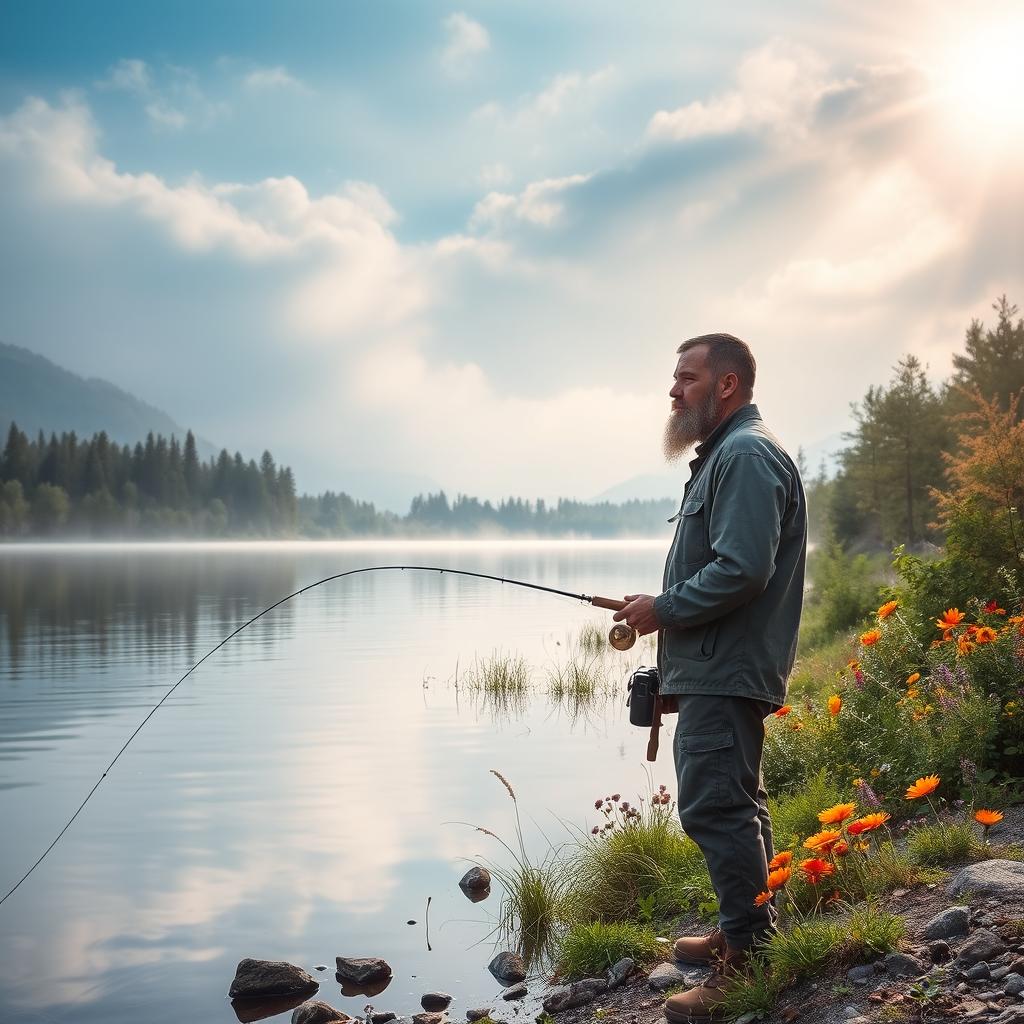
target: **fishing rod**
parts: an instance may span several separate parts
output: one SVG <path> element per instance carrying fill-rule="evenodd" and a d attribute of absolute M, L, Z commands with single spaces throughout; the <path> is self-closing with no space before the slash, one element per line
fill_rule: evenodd
<path fill-rule="evenodd" d="M 593 595 L 572 592 L 506 577 L 444 567 L 413 565 L 383 565 L 358 568 L 335 574 L 307 585 L 270 605 L 239 626 L 190 667 L 145 716 L 108 765 L 79 806 L 50 844 L 17 882 L 0 900 L 1 906 L 37 868 L 70 828 L 126 749 L 156 712 L 184 681 L 202 664 L 229 641 L 253 623 L 288 601 L 324 584 L 353 575 L 386 570 L 434 572 L 489 580 L 576 599 L 602 609 L 617 611 L 626 606 L 624 601 Z M 616 650 L 625 651 L 632 647 L 637 637 L 636 630 L 624 623 L 616 623 L 609 632 L 609 642 Z"/>

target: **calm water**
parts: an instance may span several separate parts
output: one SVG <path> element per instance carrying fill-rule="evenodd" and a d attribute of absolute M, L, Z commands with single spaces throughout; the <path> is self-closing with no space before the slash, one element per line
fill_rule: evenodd
<path fill-rule="evenodd" d="M 436 988 L 454 994 L 453 1020 L 471 1006 L 492 1003 L 502 988 L 487 973 L 500 888 L 481 904 L 467 902 L 456 884 L 473 859 L 502 859 L 499 845 L 472 826 L 514 838 L 513 802 L 488 769 L 500 769 L 516 789 L 528 849 L 538 853 L 572 824 L 587 829 L 598 821 L 592 801 L 614 791 L 629 799 L 648 790 L 644 731 L 629 726 L 622 700 L 604 701 L 577 717 L 543 691 L 546 671 L 565 661 L 568 642 L 587 621 L 610 627 L 610 615 L 565 598 L 459 577 L 391 572 L 339 580 L 294 599 L 249 628 L 198 669 L 152 718 L 46 862 L 0 909 L 0 1020 L 102 1022 L 235 1021 L 226 993 L 240 958 L 288 959 L 321 980 L 320 997 L 355 1015 L 368 1003 L 403 1014 L 419 1011 L 419 994 Z M 246 618 L 304 584 L 354 567 L 401 562 L 444 565 L 610 596 L 658 590 L 667 539 L 650 542 L 260 545 L 44 548 L 0 548 L 0 886 L 5 893 L 52 839 L 139 721 L 193 662 Z M 523 654 L 534 670 L 537 692 L 524 708 L 501 708 L 465 687 L 466 667 L 495 651 Z M 384 956 L 396 972 L 389 989 L 374 998 L 342 996 L 333 976 L 334 956 Z M 610 651 L 608 665 L 623 678 L 640 660 Z M 652 782 L 670 782 L 670 746 L 664 746 Z M 431 896 L 428 949 L 424 910 Z"/>

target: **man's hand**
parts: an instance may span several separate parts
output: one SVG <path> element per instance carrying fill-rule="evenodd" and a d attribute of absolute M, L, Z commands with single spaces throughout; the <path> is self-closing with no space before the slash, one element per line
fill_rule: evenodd
<path fill-rule="evenodd" d="M 613 615 L 614 622 L 624 621 L 636 630 L 639 635 L 644 635 L 655 632 L 660 628 L 660 624 L 655 614 L 654 607 L 654 597 L 646 594 L 625 595 L 624 599 L 627 603 L 625 607 Z"/>

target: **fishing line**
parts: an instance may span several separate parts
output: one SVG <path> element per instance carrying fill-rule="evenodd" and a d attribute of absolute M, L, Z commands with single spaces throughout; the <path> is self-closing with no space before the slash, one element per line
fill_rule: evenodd
<path fill-rule="evenodd" d="M 352 575 L 385 570 L 412 570 L 464 576 L 490 580 L 571 598 L 610 610 L 620 610 L 625 602 L 607 598 L 571 592 L 524 581 L 488 574 L 442 567 L 413 565 L 385 565 L 360 568 L 332 575 L 310 584 L 278 600 L 238 627 L 193 664 L 146 715 L 113 758 L 74 813 L 39 857 L 7 893 L 0 900 L 1 906 L 37 868 L 70 828 L 126 749 L 156 712 L 184 681 L 211 656 L 239 633 L 273 610 L 290 600 L 318 586 Z M 613 633 L 623 628 L 621 623 L 613 628 Z"/>

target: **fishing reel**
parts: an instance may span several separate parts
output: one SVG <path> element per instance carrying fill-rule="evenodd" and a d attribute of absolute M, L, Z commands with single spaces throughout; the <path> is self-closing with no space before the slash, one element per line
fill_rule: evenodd
<path fill-rule="evenodd" d="M 618 651 L 626 651 L 632 648 L 636 642 L 638 635 L 636 629 L 624 623 L 616 623 L 610 630 L 608 638 L 610 645 Z"/>

